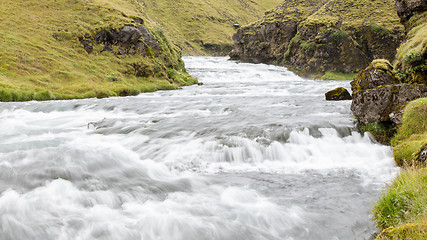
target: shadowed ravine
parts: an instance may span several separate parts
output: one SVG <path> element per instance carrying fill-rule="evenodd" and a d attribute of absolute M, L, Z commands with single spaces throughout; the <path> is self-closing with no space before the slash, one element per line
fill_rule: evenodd
<path fill-rule="evenodd" d="M 394 165 L 390 148 L 373 142 L 369 136 L 362 136 L 356 132 L 349 101 L 331 102 L 324 101 L 324 92 L 338 86 L 349 88 L 349 81 L 315 81 L 302 79 L 283 68 L 265 65 L 239 64 L 220 58 L 186 57 L 185 61 L 190 73 L 205 84 L 201 86 L 192 86 L 176 91 L 161 91 L 134 97 L 21 103 L 0 103 L 0 240 L 36 239 L 102 239 L 217 240 L 306 239 L 369 239 L 375 228 L 370 218 L 370 210 L 385 184 L 399 171 Z"/>

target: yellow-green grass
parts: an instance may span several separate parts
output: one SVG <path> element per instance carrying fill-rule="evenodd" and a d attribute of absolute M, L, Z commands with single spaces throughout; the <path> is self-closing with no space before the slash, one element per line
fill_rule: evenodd
<path fill-rule="evenodd" d="M 417 164 L 421 164 L 416 162 L 416 157 L 419 152 L 427 143 L 427 98 L 422 98 L 411 102 L 405 107 L 404 112 L 402 124 L 397 133 L 394 139 L 391 141 L 393 148 L 395 160 L 397 165 L 402 166 L 406 164 L 410 165 Z"/>
<path fill-rule="evenodd" d="M 326 71 L 324 75 L 319 78 L 322 80 L 353 80 L 357 75 L 357 73 L 350 73 L 332 72 Z"/>
<path fill-rule="evenodd" d="M 201 0 L 197 1 L 193 0 L 145 0 L 142 7 L 147 17 L 158 24 L 163 29 L 173 42 L 179 45 L 182 49 L 185 55 L 204 55 L 209 54 L 209 48 L 208 50 L 202 45 L 207 44 L 225 46 L 233 45 L 232 36 L 236 31 L 233 25 L 235 23 L 244 25 L 256 20 L 263 16 L 265 11 L 278 5 L 283 0 Z"/>
<path fill-rule="evenodd" d="M 379 230 L 383 232 L 376 238 L 380 240 L 393 239 L 427 239 L 427 168 L 418 169 L 412 168 L 407 168 L 401 172 L 397 178 L 393 182 L 386 190 L 374 208 L 374 219 L 376 220 Z"/>
<path fill-rule="evenodd" d="M 414 223 L 411 223 L 405 224 L 395 227 L 391 227 L 387 229 L 386 229 L 375 239 L 380 240 L 409 240 L 407 239 L 416 240 L 425 240 L 427 237 L 427 219 Z"/>
<path fill-rule="evenodd" d="M 94 51 L 90 54 L 86 53 L 78 37 L 92 37 L 102 29 L 119 29 L 126 25 L 137 25 L 133 19 L 144 17 L 140 3 L 130 0 L 24 0 L 20 1 L 8 0 L 1 0 L 0 8 L 0 100 L 5 101 L 9 100 L 16 101 L 36 99 L 45 100 L 49 98 L 56 99 L 99 97 L 136 94 L 140 92 L 152 91 L 160 89 L 175 89 L 182 85 L 196 83 L 194 79 L 186 77 L 187 82 L 178 82 L 168 76 L 167 69 L 174 68 L 182 74 L 187 76 L 179 53 L 153 26 L 151 22 L 145 21 L 146 26 L 157 38 L 162 46 L 162 53 L 158 56 L 118 55 L 102 50 L 104 46 L 100 44 L 94 44 Z M 129 71 L 129 66 L 132 62 L 143 65 L 152 70 L 152 76 L 145 78 L 136 76 Z"/>
<path fill-rule="evenodd" d="M 427 54 L 427 21 L 424 19 L 427 19 L 427 12 L 422 13 L 418 16 L 411 17 L 411 25 L 413 28 L 409 31 L 407 35 L 407 39 L 397 50 L 396 56 L 395 67 L 403 80 L 413 82 L 427 84 L 427 60 L 425 57 Z"/>

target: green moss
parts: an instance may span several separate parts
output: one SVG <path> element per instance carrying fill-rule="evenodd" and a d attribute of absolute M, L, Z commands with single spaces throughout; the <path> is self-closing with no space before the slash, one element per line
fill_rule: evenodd
<path fill-rule="evenodd" d="M 172 69 L 170 69 L 167 71 L 169 79 L 170 78 L 174 80 L 173 81 L 178 83 L 181 85 L 190 85 L 198 83 L 197 79 L 192 78 L 188 73 L 179 71 Z"/>
<path fill-rule="evenodd" d="M 415 223 L 415 225 L 424 224 L 427 217 L 427 168 L 421 169 L 407 169 L 402 171 L 399 175 L 387 189 L 377 203 L 374 209 L 374 218 L 377 223 L 379 229 L 382 231 L 388 228 L 402 225 L 410 223 Z"/>
<path fill-rule="evenodd" d="M 376 140 L 381 143 L 387 145 L 389 145 L 391 140 L 394 136 L 396 132 L 396 131 L 392 124 L 388 122 L 384 122 L 380 123 L 373 123 L 366 125 L 360 123 L 359 127 L 362 132 L 367 132 L 371 133 Z"/>
<path fill-rule="evenodd" d="M 316 47 L 316 43 L 315 42 L 311 42 L 301 41 L 301 45 L 300 45 L 303 50 L 308 51 L 312 50 Z"/>
<path fill-rule="evenodd" d="M 347 39 L 348 33 L 346 31 L 340 30 L 338 31 L 337 31 L 331 34 L 330 37 L 333 40 L 337 42 L 342 42 L 346 37 Z"/>
<path fill-rule="evenodd" d="M 427 235 L 427 220 L 425 220 L 415 223 L 411 223 L 405 224 L 395 227 L 391 227 L 389 228 L 384 230 L 376 239 L 377 240 L 398 240 L 409 239 L 418 240 L 425 239 Z"/>

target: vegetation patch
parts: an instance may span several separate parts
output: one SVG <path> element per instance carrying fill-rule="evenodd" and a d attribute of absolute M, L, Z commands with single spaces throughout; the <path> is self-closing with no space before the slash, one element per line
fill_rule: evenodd
<path fill-rule="evenodd" d="M 19 101 L 80 98 L 134 95 L 138 93 L 163 89 L 176 89 L 180 86 L 195 83 L 195 79 L 180 81 L 168 77 L 168 70 L 172 69 L 180 75 L 190 78 L 184 67 L 180 49 L 169 41 L 161 29 L 148 19 L 143 19 L 146 15 L 138 1 L 122 0 L 74 0 L 40 1 L 34 0 L 22 1 L 4 0 L 0 6 L 0 101 Z M 129 35 L 131 40 L 119 44 L 116 38 L 126 30 L 141 29 L 140 35 Z"/>
<path fill-rule="evenodd" d="M 357 73 L 350 73 L 332 72 L 326 71 L 324 75 L 319 78 L 322 80 L 353 80 L 357 75 Z"/>
<path fill-rule="evenodd" d="M 380 235 L 378 239 L 424 239 L 415 237 L 418 236 L 425 236 L 427 219 L 427 168 L 417 169 L 413 168 L 409 168 L 402 171 L 399 175 L 387 189 L 379 200 L 374 209 L 374 218 L 380 231 L 386 231 Z M 408 234 L 403 238 L 397 238 L 403 234 Z"/>
<path fill-rule="evenodd" d="M 394 136 L 396 132 L 396 131 L 391 122 L 383 122 L 379 123 L 371 123 L 367 125 L 360 123 L 359 127 L 361 132 L 368 132 L 372 134 L 374 138 L 374 139 L 383 144 L 388 145 L 389 145 L 391 140 Z"/>
<path fill-rule="evenodd" d="M 392 141 L 392 145 L 394 148 L 394 152 L 396 164 L 400 166 L 407 164 L 411 165 L 416 164 L 416 156 L 420 151 L 427 143 L 427 98 L 423 98 L 411 102 L 405 107 L 404 112 L 402 124 L 397 133 L 395 138 Z"/>

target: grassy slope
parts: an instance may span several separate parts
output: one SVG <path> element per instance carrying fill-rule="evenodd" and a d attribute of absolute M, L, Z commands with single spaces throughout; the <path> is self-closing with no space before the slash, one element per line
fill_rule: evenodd
<path fill-rule="evenodd" d="M 170 38 L 183 49 L 183 53 L 187 55 L 203 55 L 209 53 L 202 45 L 205 44 L 232 46 L 232 35 L 236 32 L 232 24 L 236 23 L 243 25 L 256 20 L 264 15 L 265 11 L 278 5 L 283 0 L 202 0 L 198 1 L 192 0 L 143 0 L 143 9 L 147 14 L 148 18 L 159 24 L 165 31 Z"/>
<path fill-rule="evenodd" d="M 403 122 L 392 142 L 394 146 L 394 154 L 397 165 L 410 166 L 404 169 L 383 194 L 374 209 L 374 217 L 380 230 L 383 231 L 377 239 L 381 240 L 390 239 L 427 239 L 427 168 L 416 169 L 417 165 L 423 167 L 426 163 L 415 162 L 417 155 L 420 151 L 427 143 L 427 97 L 410 102 L 405 108 Z"/>
<path fill-rule="evenodd" d="M 382 196 L 376 206 L 374 212 L 374 217 L 378 224 L 379 229 L 383 232 L 377 237 L 378 240 L 395 239 L 415 239 L 426 239 L 427 235 L 427 168 L 417 170 L 415 169 L 407 169 L 403 171 L 399 175 L 388 188 L 386 192 Z"/>
<path fill-rule="evenodd" d="M 23 0 L 19 1 L 11 0 L 1 0 L 0 5 L 0 100 L 29 100 L 33 99 L 43 100 L 51 98 L 57 99 L 136 94 L 140 92 L 151 91 L 158 89 L 176 89 L 178 84 L 188 84 L 184 82 L 179 83 L 168 78 L 167 70 L 169 66 L 165 63 L 164 56 L 155 57 L 135 55 L 131 56 L 115 55 L 110 52 L 101 52 L 103 46 L 99 44 L 94 46 L 94 53 L 88 54 L 77 38 L 83 36 L 94 36 L 100 29 L 119 29 L 126 24 L 135 24 L 132 19 L 137 16 L 143 16 L 142 7 L 130 0 Z M 150 78 L 137 77 L 131 74 L 125 74 L 128 63 L 137 62 L 160 70 Z M 179 53 L 174 50 L 172 45 L 160 36 L 158 38 L 169 57 L 175 63 L 174 68 L 182 71 L 183 65 Z M 155 29 L 151 28 L 153 34 L 159 36 Z M 194 83 L 191 79 L 183 77 L 189 83 Z M 146 21 L 147 26 L 151 24 Z M 184 72 L 179 73 L 184 76 Z"/>

